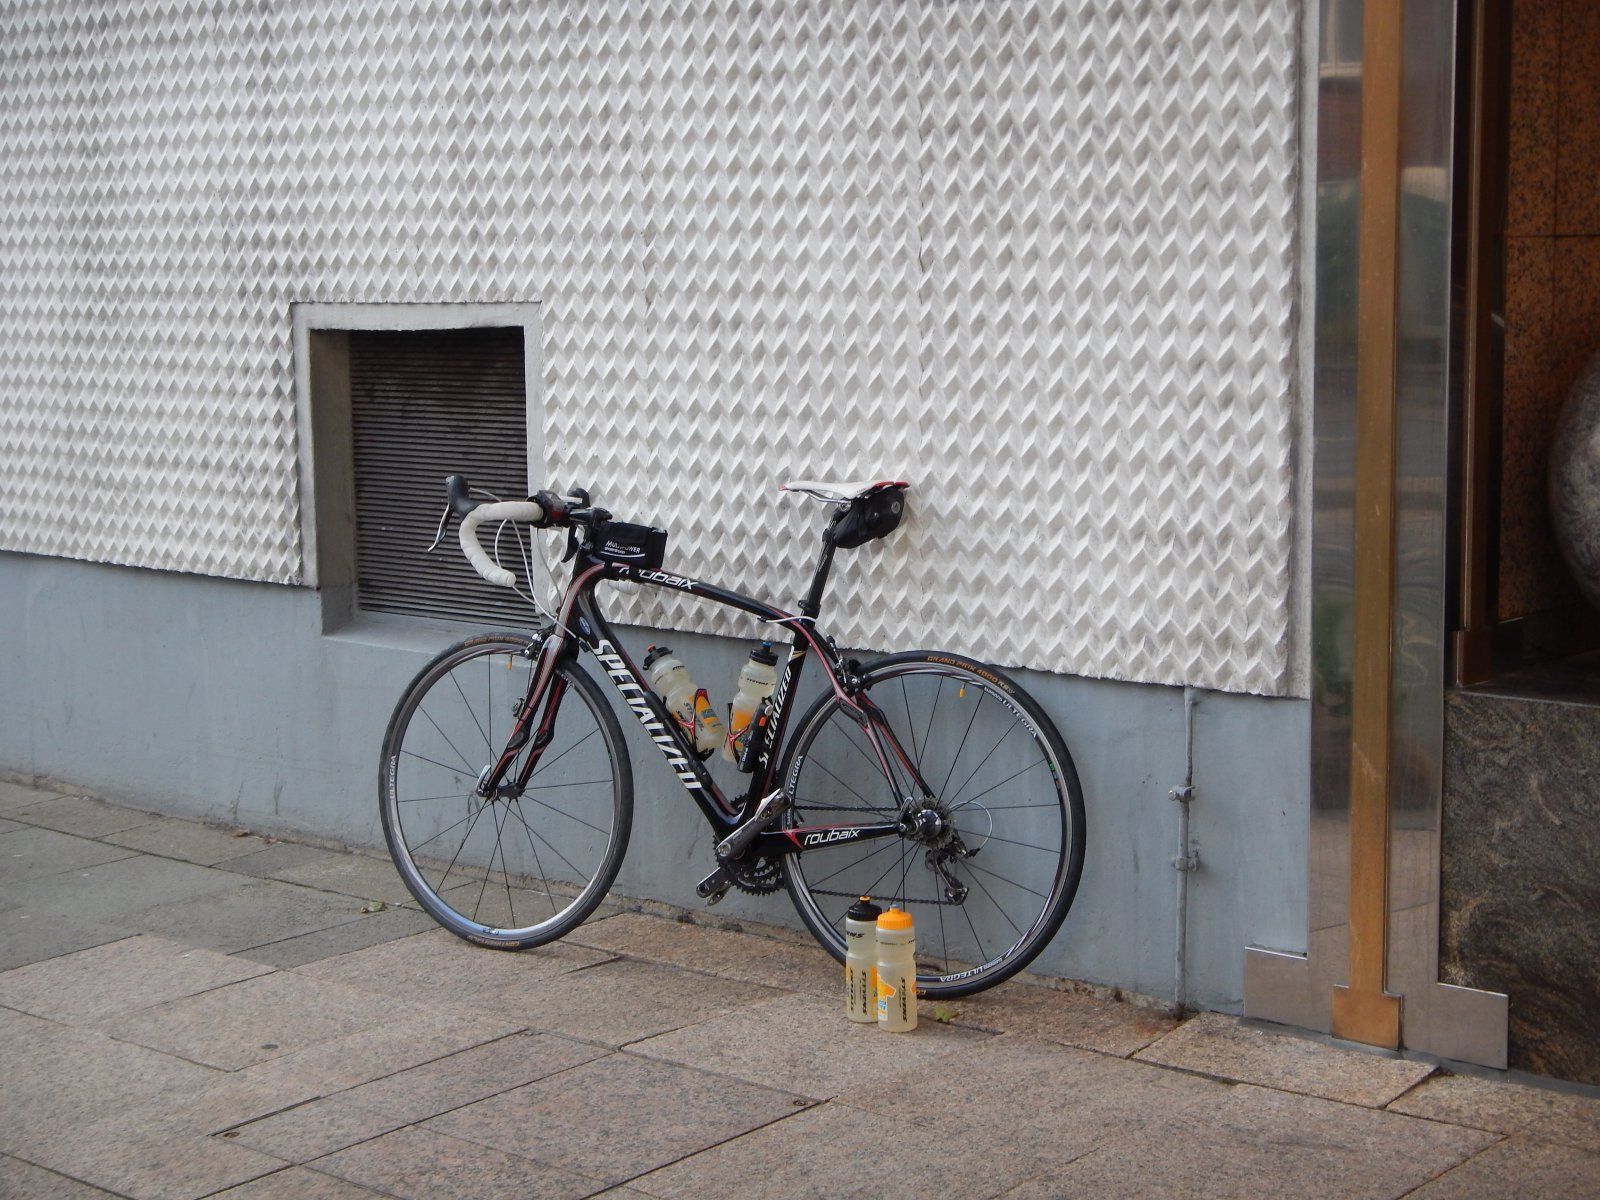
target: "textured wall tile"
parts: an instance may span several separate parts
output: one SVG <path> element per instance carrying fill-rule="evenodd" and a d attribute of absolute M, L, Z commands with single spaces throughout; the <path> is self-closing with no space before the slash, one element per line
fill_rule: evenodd
<path fill-rule="evenodd" d="M 1511 89 L 1508 107 L 1506 232 L 1514 237 L 1556 232 L 1556 203 L 1557 125 L 1561 80 L 1562 0 L 1515 0 L 1512 6 Z"/>
<path fill-rule="evenodd" d="M 1272 0 L 1049 0 L 951 4 L 711 2 L 233 4 L 56 2 L 0 8 L 0 387 L 0 547 L 278 582 L 300 580 L 290 303 L 541 301 L 550 481 L 589 484 L 612 510 L 673 529 L 671 566 L 784 597 L 803 586 L 821 514 L 774 487 L 795 476 L 902 475 L 916 484 L 904 531 L 842 563 L 834 610 L 841 642 L 874 648 L 929 643 L 1050 670 L 1273 693 L 1287 685 L 1298 4 Z M 616 615 L 732 632 L 721 616 L 652 596 L 623 599 Z"/>
<path fill-rule="evenodd" d="M 1591 0 L 1563 0 L 1561 22 L 1560 81 L 1558 135 L 1556 231 L 1562 234 L 1600 235 L 1600 7 Z"/>

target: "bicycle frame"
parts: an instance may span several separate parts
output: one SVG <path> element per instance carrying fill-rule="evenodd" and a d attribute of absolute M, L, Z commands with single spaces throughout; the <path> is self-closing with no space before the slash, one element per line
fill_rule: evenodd
<path fill-rule="evenodd" d="M 841 705 L 856 714 L 885 778 L 899 794 L 901 781 L 890 764 L 898 761 L 909 785 L 931 799 L 932 791 L 876 706 L 854 688 L 852 671 L 814 626 L 832 562 L 833 546 L 827 542 L 799 614 L 719 586 L 670 572 L 607 562 L 583 551 L 555 622 L 546 632 L 518 719 L 501 757 L 477 786 L 480 797 L 494 793 L 531 739 L 534 745 L 517 774 L 517 786 L 524 786 L 551 738 L 564 687 L 554 667 L 583 648 L 592 652 L 620 697 L 661 752 L 719 840 L 741 824 L 775 785 L 779 756 L 798 683 L 808 656 L 816 654 Z M 595 586 L 616 580 L 679 591 L 737 609 L 792 632 L 789 655 L 769 701 L 765 729 L 753 729 L 750 736 L 763 738 L 747 789 L 737 801 L 729 800 L 706 768 L 688 734 L 666 708 L 615 635 L 599 604 Z M 897 836 L 903 832 L 900 820 L 870 824 L 805 826 L 759 832 L 747 852 L 754 856 L 776 856 L 841 842 Z"/>

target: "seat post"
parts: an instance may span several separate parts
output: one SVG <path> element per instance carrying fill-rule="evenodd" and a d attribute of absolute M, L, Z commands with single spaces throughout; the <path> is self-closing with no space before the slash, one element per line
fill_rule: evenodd
<path fill-rule="evenodd" d="M 829 534 L 826 530 L 823 535 L 823 549 L 813 576 L 808 593 L 800 605 L 801 614 L 814 619 L 818 616 L 823 596 L 836 549 Z"/>

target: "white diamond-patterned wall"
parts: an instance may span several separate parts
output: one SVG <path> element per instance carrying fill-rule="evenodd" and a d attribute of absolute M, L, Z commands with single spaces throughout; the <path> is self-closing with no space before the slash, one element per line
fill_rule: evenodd
<path fill-rule="evenodd" d="M 427 303 L 541 301 L 547 480 L 586 484 L 617 514 L 670 527 L 669 567 L 779 598 L 795 598 L 809 572 L 821 510 L 773 490 L 786 477 L 895 476 L 913 480 L 910 517 L 893 539 L 841 557 L 828 622 L 842 643 L 876 649 L 932 644 L 1051 671 L 1279 694 L 1289 680 L 1298 5 L 1280 0 L 1079 0 L 904 4 L 711 2 L 229 4 L 65 1 L 0 6 L 0 547 L 287 584 L 301 579 L 290 307 L 293 302 Z M 752 632 L 744 620 L 653 594 L 619 599 L 616 615 L 720 632 Z"/>

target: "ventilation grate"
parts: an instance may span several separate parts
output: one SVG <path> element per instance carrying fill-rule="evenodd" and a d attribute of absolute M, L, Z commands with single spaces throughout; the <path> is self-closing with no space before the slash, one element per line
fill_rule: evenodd
<path fill-rule="evenodd" d="M 487 584 L 466 564 L 452 533 L 433 554 L 425 554 L 444 506 L 443 478 L 454 472 L 467 476 L 474 486 L 508 499 L 527 496 L 526 436 L 527 406 L 522 328 L 419 332 L 355 332 L 349 336 L 359 606 L 363 609 L 526 627 L 533 612 L 514 592 Z M 524 577 L 508 532 L 503 542 L 508 566 Z M 483 530 L 486 546 L 493 538 L 492 528 Z"/>

